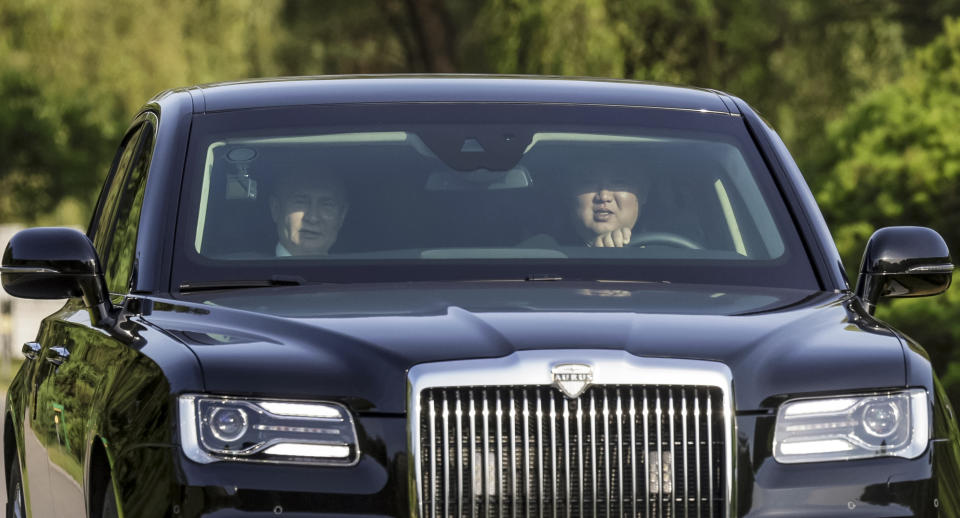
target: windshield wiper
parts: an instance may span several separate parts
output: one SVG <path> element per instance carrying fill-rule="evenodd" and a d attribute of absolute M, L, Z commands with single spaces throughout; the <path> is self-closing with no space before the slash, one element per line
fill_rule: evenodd
<path fill-rule="evenodd" d="M 243 280 L 231 280 L 209 281 L 187 282 L 180 284 L 179 288 L 180 292 L 189 292 L 215 290 L 244 289 L 265 287 L 288 286 L 298 286 L 306 284 L 306 280 L 298 276 L 274 275 L 267 279 Z"/>

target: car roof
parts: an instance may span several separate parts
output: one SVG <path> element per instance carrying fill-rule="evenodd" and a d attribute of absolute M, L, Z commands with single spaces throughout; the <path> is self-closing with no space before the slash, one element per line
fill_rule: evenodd
<path fill-rule="evenodd" d="M 637 106 L 703 111 L 729 114 L 734 105 L 727 95 L 713 90 L 665 85 L 634 81 L 585 78 L 522 76 L 440 75 L 384 75 L 380 76 L 327 76 L 261 79 L 203 85 L 181 90 L 189 91 L 194 101 L 194 112 L 201 113 L 285 106 L 328 104 L 392 102 L 478 102 L 583 104 Z M 165 92 L 157 96 L 157 101 L 172 92 Z"/>

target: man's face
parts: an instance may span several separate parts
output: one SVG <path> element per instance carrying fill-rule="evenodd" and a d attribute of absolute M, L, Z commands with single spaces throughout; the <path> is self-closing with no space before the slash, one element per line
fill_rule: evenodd
<path fill-rule="evenodd" d="M 347 208 L 343 188 L 339 183 L 321 178 L 311 178 L 300 181 L 296 178 L 282 180 L 276 192 L 270 199 L 271 214 L 276 225 L 280 244 L 293 255 L 326 254 L 335 241 L 346 214 Z"/>
<path fill-rule="evenodd" d="M 623 228 L 632 229 L 638 218 L 641 200 L 635 183 L 611 175 L 599 175 L 590 181 L 580 183 L 575 190 L 575 213 L 577 221 L 582 225 L 581 232 L 587 239 Z"/>

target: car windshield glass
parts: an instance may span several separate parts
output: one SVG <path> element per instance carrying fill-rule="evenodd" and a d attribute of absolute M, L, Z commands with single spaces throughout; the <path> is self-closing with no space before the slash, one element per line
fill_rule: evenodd
<path fill-rule="evenodd" d="M 200 285 L 204 282 L 268 280 L 284 274 L 308 282 L 561 279 L 736 283 L 814 288 L 818 285 L 782 198 L 739 117 L 719 113 L 627 107 L 549 105 L 423 103 L 306 107 L 214 113 L 195 117 L 182 196 L 173 285 Z"/>

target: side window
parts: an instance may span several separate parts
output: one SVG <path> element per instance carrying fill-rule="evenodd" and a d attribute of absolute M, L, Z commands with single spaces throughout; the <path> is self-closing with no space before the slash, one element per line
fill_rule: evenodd
<path fill-rule="evenodd" d="M 143 127 L 140 143 L 136 146 L 129 169 L 116 194 L 116 210 L 102 258 L 107 286 L 111 293 L 122 294 L 127 292 L 135 266 L 135 256 L 139 222 L 145 189 L 147 174 L 152 157 L 155 140 L 155 123 L 147 122 Z"/>
<path fill-rule="evenodd" d="M 105 258 L 105 250 L 117 205 L 120 188 L 125 178 L 137 146 L 143 127 L 142 123 L 128 132 L 116 154 L 114 161 L 100 196 L 87 234 L 93 242 L 102 262 Z"/>

